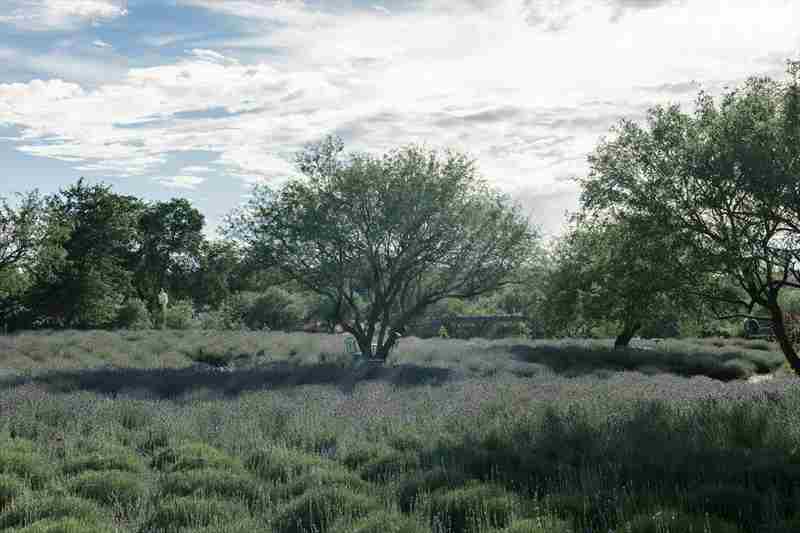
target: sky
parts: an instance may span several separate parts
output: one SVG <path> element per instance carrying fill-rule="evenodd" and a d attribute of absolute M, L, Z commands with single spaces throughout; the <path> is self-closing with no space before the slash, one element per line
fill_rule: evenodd
<path fill-rule="evenodd" d="M 679 102 L 688 112 L 701 88 L 715 96 L 755 75 L 784 79 L 785 59 L 800 59 L 800 2 L 791 0 L 0 0 L 0 197 L 36 188 L 48 195 L 75 183 L 79 177 L 112 185 L 114 191 L 156 202 L 185 196 L 206 216 L 207 234 L 213 238 L 225 215 L 246 201 L 254 183 L 276 186 L 300 175 L 293 162 L 295 153 L 333 133 L 343 139 L 346 152 L 368 152 L 377 156 L 413 143 L 439 151 L 450 148 L 474 157 L 480 175 L 518 204 L 545 236 L 558 235 L 565 227 L 565 213 L 578 207 L 579 188 L 573 179 L 588 173 L 587 155 L 621 118 L 642 121 L 648 107 Z"/>

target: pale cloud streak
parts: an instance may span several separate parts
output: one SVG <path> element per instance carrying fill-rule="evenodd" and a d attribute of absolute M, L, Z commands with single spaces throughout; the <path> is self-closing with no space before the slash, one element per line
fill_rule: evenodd
<path fill-rule="evenodd" d="M 127 15 L 128 11 L 122 0 L 4 0 L 4 14 L 0 14 L 0 23 L 10 24 L 24 30 L 39 31 L 74 29 L 83 25 L 112 20 Z"/>

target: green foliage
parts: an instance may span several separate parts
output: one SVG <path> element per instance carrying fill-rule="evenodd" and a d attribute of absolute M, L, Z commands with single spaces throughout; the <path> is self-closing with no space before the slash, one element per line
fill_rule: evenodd
<path fill-rule="evenodd" d="M 304 318 L 304 305 L 301 301 L 280 287 L 270 287 L 266 292 L 260 295 L 254 300 L 244 316 L 244 322 L 249 329 L 256 330 L 268 329 L 275 330 L 286 330 Z"/>
<path fill-rule="evenodd" d="M 5 474 L 0 474 L 0 513 L 16 499 L 24 495 L 27 491 L 27 486 L 21 479 L 13 475 Z"/>
<path fill-rule="evenodd" d="M 378 504 L 365 495 L 356 493 L 341 486 L 321 486 L 313 489 L 283 505 L 277 510 L 274 525 L 276 533 L 306 533 L 310 531 L 324 531 L 331 526 L 338 520 L 349 520 L 364 516 L 378 508 Z"/>
<path fill-rule="evenodd" d="M 426 470 L 414 472 L 411 476 L 401 481 L 398 491 L 398 503 L 402 512 L 410 512 L 415 506 L 420 495 L 424 493 L 428 493 L 448 488 L 455 488 L 464 485 L 467 481 L 467 477 L 463 474 L 454 470 L 441 467 L 437 467 L 430 470 Z"/>
<path fill-rule="evenodd" d="M 81 454 L 68 460 L 63 467 L 63 471 L 68 474 L 74 474 L 89 471 L 96 471 L 98 472 L 115 470 L 133 473 L 141 473 L 145 468 L 140 458 L 131 450 L 125 447 L 117 445 L 105 444 L 99 449 L 85 454 Z"/>
<path fill-rule="evenodd" d="M 40 488 L 52 477 L 52 467 L 47 459 L 35 451 L 30 442 L 18 438 L 5 443 L 0 449 L 0 474 L 12 474 L 29 481 L 34 489 Z"/>
<path fill-rule="evenodd" d="M 430 530 L 413 519 L 400 513 L 381 510 L 369 514 L 361 519 L 354 520 L 340 520 L 330 529 L 330 533 L 428 533 Z"/>
<path fill-rule="evenodd" d="M 368 316 L 372 326 L 384 311 L 391 316 L 392 326 L 401 327 L 424 311 L 426 307 L 445 297 L 468 298 L 508 283 L 520 265 L 530 260 L 539 238 L 520 214 L 519 206 L 508 206 L 508 197 L 490 189 L 477 174 L 473 162 L 461 154 L 449 152 L 443 157 L 413 145 L 378 158 L 363 154 L 353 155 L 346 164 L 341 159 L 343 144 L 332 136 L 298 155 L 298 166 L 311 180 L 291 180 L 276 193 L 267 187 L 256 187 L 249 205 L 230 218 L 226 233 L 247 243 L 265 264 L 276 265 L 310 291 L 326 296 L 333 303 L 337 322 L 357 315 Z M 385 234 L 404 236 L 397 246 L 373 246 L 367 254 L 363 245 Z M 412 284 L 414 290 L 394 291 L 378 296 L 377 286 Z M 365 300 L 361 305 L 353 296 L 360 292 Z M 359 344 L 366 345 L 372 340 L 358 338 Z"/>
<path fill-rule="evenodd" d="M 650 513 L 637 515 L 625 524 L 624 531 L 631 533 L 739 533 L 742 531 L 733 523 L 727 522 L 717 517 L 700 514 L 690 514 L 683 511 L 671 509 L 662 509 Z"/>
<path fill-rule="evenodd" d="M 173 496 L 195 496 L 233 500 L 242 500 L 252 508 L 262 501 L 262 490 L 260 484 L 246 474 L 214 469 L 197 469 L 181 472 L 176 472 L 165 475 L 160 482 L 160 489 L 163 494 Z"/>
<path fill-rule="evenodd" d="M 485 484 L 472 483 L 467 486 L 460 488 L 447 490 L 442 489 L 432 494 L 430 505 L 430 512 L 434 523 L 438 523 L 454 533 L 476 532 L 486 527 L 504 527 L 510 524 L 514 516 L 517 505 L 515 496 L 496 486 Z"/>
<path fill-rule="evenodd" d="M 438 329 L 438 334 L 440 338 L 449 338 L 449 335 L 447 330 L 445 326 L 443 325 Z"/>
<path fill-rule="evenodd" d="M 55 520 L 69 517 L 91 523 L 101 522 L 103 516 L 99 507 L 93 502 L 77 497 L 61 495 L 50 495 L 33 497 L 17 502 L 17 505 L 0 515 L 0 531 L 8 528 L 28 526 L 36 521 L 49 518 Z"/>
<path fill-rule="evenodd" d="M 90 520 L 80 519 L 69 517 L 55 519 L 45 519 L 37 521 L 26 527 L 9 530 L 7 533 L 114 533 L 115 531 L 111 526 L 96 523 Z"/>
<path fill-rule="evenodd" d="M 296 477 L 306 474 L 315 468 L 324 468 L 332 466 L 331 462 L 315 454 L 310 454 L 295 448 L 279 446 L 275 446 L 254 451 L 249 454 L 245 461 L 246 468 L 257 475 L 262 479 L 284 483 L 292 481 Z"/>
<path fill-rule="evenodd" d="M 570 526 L 568 522 L 549 516 L 547 517 L 538 517 L 534 519 L 515 520 L 508 526 L 498 533 L 573 533 L 574 530 Z"/>
<path fill-rule="evenodd" d="M 145 496 L 147 492 L 147 486 L 138 474 L 118 470 L 107 470 L 103 471 L 85 471 L 69 481 L 69 490 L 78 496 L 94 501 L 107 506 L 121 507 L 125 510 L 137 505 Z"/>
<path fill-rule="evenodd" d="M 243 467 L 240 461 L 203 442 L 192 442 L 163 450 L 153 459 L 153 467 L 164 472 L 178 472 L 206 468 L 228 469 L 234 471 L 241 470 Z"/>
<path fill-rule="evenodd" d="M 179 301 L 168 305 L 166 313 L 166 327 L 170 329 L 183 330 L 191 329 L 196 326 L 196 322 L 194 318 L 194 310 L 191 301 Z"/>
<path fill-rule="evenodd" d="M 247 508 L 242 505 L 231 501 L 193 497 L 169 497 L 158 502 L 154 512 L 145 525 L 141 532 L 157 530 L 166 533 L 177 533 L 184 528 L 213 526 L 220 527 L 248 516 Z"/>
<path fill-rule="evenodd" d="M 135 330 L 146 329 L 151 329 L 153 325 L 150 314 L 145 303 L 141 300 L 137 298 L 130 298 L 120 308 L 117 315 L 116 324 L 119 328 Z"/>

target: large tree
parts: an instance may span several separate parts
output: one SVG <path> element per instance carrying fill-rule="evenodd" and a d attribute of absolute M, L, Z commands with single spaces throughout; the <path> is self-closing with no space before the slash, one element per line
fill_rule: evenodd
<path fill-rule="evenodd" d="M 173 199 L 167 202 L 157 202 L 146 207 L 141 214 L 138 223 L 140 246 L 136 264 L 135 284 L 139 297 L 150 305 L 151 311 L 156 312 L 158 307 L 157 296 L 161 288 L 168 289 L 184 288 L 182 296 L 189 296 L 192 272 L 198 265 L 201 245 L 203 241 L 202 229 L 204 225 L 204 216 L 186 199 Z"/>
<path fill-rule="evenodd" d="M 614 219 L 603 213 L 580 212 L 573 216 L 571 229 L 562 237 L 554 253 L 555 263 L 547 278 L 545 302 L 547 321 L 552 331 L 579 334 L 603 323 L 612 323 L 618 327 L 615 348 L 625 347 L 642 327 L 667 315 L 685 314 L 690 309 L 697 311 L 702 307 L 696 295 L 696 289 L 702 285 L 707 289 L 712 280 L 687 267 L 687 257 L 682 257 L 684 236 L 680 233 L 669 233 L 641 218 Z"/>
<path fill-rule="evenodd" d="M 786 288 L 797 288 L 800 224 L 798 184 L 800 180 L 800 87 L 798 83 L 800 63 L 789 61 L 789 79 L 785 84 L 766 78 L 751 78 L 741 87 L 725 93 L 719 106 L 704 91 L 699 94 L 693 115 L 682 112 L 677 105 L 655 107 L 648 112 L 646 128 L 625 119 L 616 130 L 616 139 L 602 142 L 590 158 L 592 171 L 583 184 L 582 205 L 585 210 L 612 212 L 616 217 L 643 220 L 669 234 L 683 235 L 683 251 L 700 278 L 707 275 L 732 278 L 745 298 L 707 294 L 698 287 L 697 293 L 708 298 L 726 299 L 743 309 L 737 316 L 748 317 L 757 303 L 769 312 L 775 335 L 791 367 L 800 375 L 800 359 L 786 333 L 778 295 Z"/>
<path fill-rule="evenodd" d="M 119 305 L 125 297 L 133 294 L 132 273 L 139 247 L 138 220 L 144 208 L 144 203 L 134 197 L 114 194 L 107 185 L 88 185 L 82 179 L 48 200 L 48 215 L 49 233 L 60 237 L 45 250 L 46 255 L 38 260 L 34 275 L 34 287 L 31 294 L 31 305 L 39 322 L 47 325 L 86 328 L 108 327 L 112 325 Z"/>
<path fill-rule="evenodd" d="M 363 353 L 372 354 L 371 343 L 377 334 L 377 356 L 385 358 L 403 327 L 432 304 L 446 297 L 468 298 L 493 291 L 513 281 L 519 267 L 529 263 L 539 237 L 515 207 L 509 208 L 506 197 L 492 191 L 477 175 L 473 160 L 448 150 L 444 157 L 414 145 L 390 152 L 379 158 L 364 154 L 352 155 L 347 162 L 342 158 L 343 143 L 332 136 L 298 154 L 297 162 L 306 179 L 289 180 L 277 193 L 264 186 L 256 187 L 247 207 L 231 218 L 227 234 L 243 239 L 269 265 L 276 265 L 304 288 L 328 298 L 339 325 L 355 337 Z M 366 304 L 359 304 L 359 293 Z"/>

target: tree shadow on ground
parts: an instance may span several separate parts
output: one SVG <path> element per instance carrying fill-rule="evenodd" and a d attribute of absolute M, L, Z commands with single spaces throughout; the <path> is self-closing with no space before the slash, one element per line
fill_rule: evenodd
<path fill-rule="evenodd" d="M 569 377 L 576 377 L 584 375 L 594 375 L 599 372 L 644 371 L 648 373 L 669 373 L 685 377 L 704 376 L 726 382 L 747 377 L 747 371 L 739 366 L 709 357 L 688 358 L 683 355 L 654 349 L 639 349 L 630 347 L 622 349 L 600 349 L 596 347 L 584 347 L 577 345 L 551 346 L 533 346 L 518 344 L 509 347 L 509 351 L 517 361 L 540 364 L 548 367 L 555 373 Z"/>
<path fill-rule="evenodd" d="M 457 378 L 457 372 L 447 369 L 408 365 L 387 366 L 371 364 L 353 367 L 344 367 L 336 364 L 298 365 L 282 361 L 251 368 L 216 369 L 192 367 L 177 369 L 146 369 L 112 368 L 81 370 L 51 370 L 32 377 L 18 376 L 4 380 L 7 386 L 12 386 L 33 383 L 57 393 L 87 391 L 115 396 L 121 392 L 134 390 L 147 392 L 151 397 L 162 399 L 174 399 L 198 389 L 217 391 L 226 396 L 235 396 L 248 391 L 283 389 L 306 385 L 332 385 L 347 393 L 351 392 L 360 381 L 382 381 L 401 388 L 424 385 L 441 385 Z"/>

